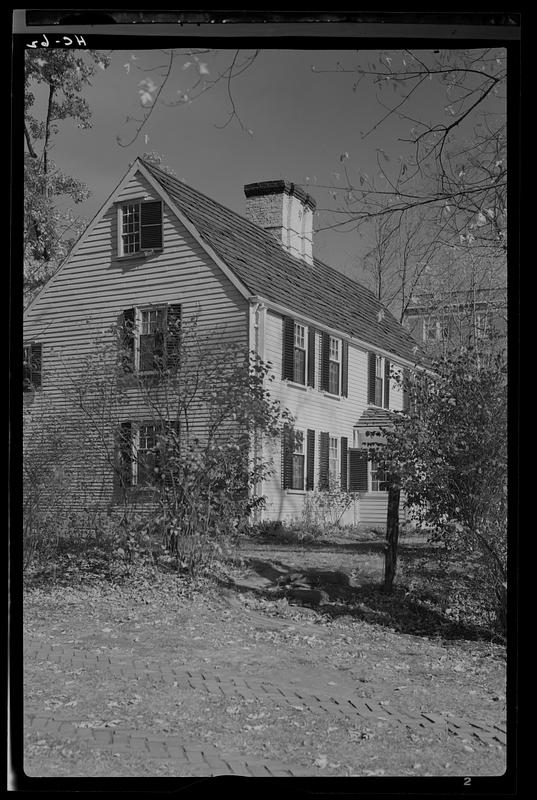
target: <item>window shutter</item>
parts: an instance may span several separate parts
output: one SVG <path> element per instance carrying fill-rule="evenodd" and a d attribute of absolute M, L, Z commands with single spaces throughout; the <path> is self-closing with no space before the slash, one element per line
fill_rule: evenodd
<path fill-rule="evenodd" d="M 341 487 L 341 491 L 346 492 L 348 488 L 348 437 L 341 437 L 340 444 L 340 454 L 341 460 L 340 467 Z"/>
<path fill-rule="evenodd" d="M 293 462 L 290 441 L 290 436 L 291 432 L 289 430 L 285 430 L 282 434 L 282 444 L 281 448 L 282 456 L 281 474 L 282 480 L 282 488 L 287 489 L 291 488 L 292 482 Z"/>
<path fill-rule="evenodd" d="M 320 432 L 320 447 L 319 470 L 319 489 L 322 491 L 328 491 L 330 487 L 329 484 L 329 432 Z"/>
<path fill-rule="evenodd" d="M 306 485 L 306 490 L 314 490 L 314 477 L 315 455 L 315 431 L 308 429 L 307 431 L 306 454 L 307 462 Z"/>
<path fill-rule="evenodd" d="M 361 450 L 355 449 L 349 449 L 349 465 L 348 488 L 349 492 L 367 491 L 367 467 L 368 461 L 367 454 Z"/>
<path fill-rule="evenodd" d="M 375 404 L 375 399 L 376 357 L 376 353 L 368 352 L 368 403 Z"/>
<path fill-rule="evenodd" d="M 141 226 L 140 228 L 141 232 L 141 249 L 144 250 L 158 249 L 162 248 L 162 201 L 145 202 L 140 204 Z"/>
<path fill-rule="evenodd" d="M 342 343 L 342 362 L 341 367 L 342 371 L 341 376 L 341 395 L 348 398 L 348 353 L 349 351 L 348 342 L 344 340 Z"/>
<path fill-rule="evenodd" d="M 328 333 L 322 331 L 321 338 L 321 390 L 325 391 L 329 391 L 329 370 L 330 348 L 330 337 Z"/>
<path fill-rule="evenodd" d="M 384 408 L 389 408 L 390 400 L 390 377 L 391 365 L 389 360 L 385 358 L 384 365 L 384 403 L 383 401 Z"/>
<path fill-rule="evenodd" d="M 315 348 L 316 330 L 310 327 L 308 330 L 308 354 L 307 385 L 313 387 L 315 386 Z"/>
<path fill-rule="evenodd" d="M 167 311 L 166 355 L 166 367 L 169 369 L 177 368 L 179 364 L 181 344 L 181 304 L 169 304 Z"/>
<path fill-rule="evenodd" d="M 408 413 L 410 409 L 410 403 L 409 380 L 410 374 L 408 369 L 403 369 L 403 412 Z"/>
<path fill-rule="evenodd" d="M 282 320 L 282 379 L 292 381 L 294 377 L 294 319 L 287 317 L 283 317 Z"/>
<path fill-rule="evenodd" d="M 121 343 L 121 361 L 124 372 L 134 372 L 134 366 L 135 332 L 135 307 L 123 310 L 122 318 Z"/>
<path fill-rule="evenodd" d="M 133 446 L 133 431 L 131 422 L 124 422 L 120 424 L 119 437 L 119 468 L 123 486 L 131 486 L 133 482 L 132 479 Z"/>

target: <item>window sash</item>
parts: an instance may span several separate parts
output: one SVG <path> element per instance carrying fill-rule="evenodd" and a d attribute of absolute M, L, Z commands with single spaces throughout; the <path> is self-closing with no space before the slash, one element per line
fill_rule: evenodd
<path fill-rule="evenodd" d="M 138 486 L 146 486 L 152 484 L 154 477 L 154 469 L 157 463 L 157 455 L 156 450 L 158 433 L 160 429 L 157 425 L 140 425 L 136 432 L 136 450 L 134 462 L 135 478 L 135 484 Z"/>
<path fill-rule="evenodd" d="M 298 490 L 304 490 L 305 462 L 305 455 L 294 453 L 292 457 L 292 472 L 291 489 Z"/>
<path fill-rule="evenodd" d="M 339 445 L 337 437 L 330 437 L 329 442 L 329 487 L 334 489 L 337 485 L 339 461 Z"/>
<path fill-rule="evenodd" d="M 136 359 L 138 372 L 157 372 L 158 366 L 155 361 L 156 344 L 160 334 L 161 340 L 166 334 L 166 326 L 167 316 L 165 307 L 142 308 L 137 310 L 138 319 L 136 327 Z"/>
<path fill-rule="evenodd" d="M 329 385 L 328 389 L 329 393 L 334 394 L 340 394 L 340 363 L 330 360 L 329 365 Z"/>
<path fill-rule="evenodd" d="M 371 464 L 371 492 L 387 491 L 388 487 L 387 478 L 388 478 L 387 471 L 379 467 L 376 462 L 372 461 Z"/>
<path fill-rule="evenodd" d="M 305 384 L 306 374 L 306 350 L 295 346 L 294 350 L 293 379 L 295 383 Z"/>
<path fill-rule="evenodd" d="M 140 250 L 141 238 L 140 209 L 140 203 L 123 205 L 121 209 L 122 233 L 122 254 L 131 254 Z"/>

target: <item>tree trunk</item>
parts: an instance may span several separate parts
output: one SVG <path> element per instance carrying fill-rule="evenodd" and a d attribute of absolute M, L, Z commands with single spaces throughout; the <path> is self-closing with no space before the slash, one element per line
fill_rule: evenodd
<path fill-rule="evenodd" d="M 399 517 L 400 485 L 398 480 L 391 479 L 389 484 L 388 493 L 387 524 L 385 555 L 384 580 L 384 591 L 390 594 L 393 590 L 393 583 L 395 578 L 397 565 L 397 554 L 399 530 Z"/>

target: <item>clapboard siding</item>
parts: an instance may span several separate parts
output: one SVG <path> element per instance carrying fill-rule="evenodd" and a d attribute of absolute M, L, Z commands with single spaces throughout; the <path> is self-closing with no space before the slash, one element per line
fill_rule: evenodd
<path fill-rule="evenodd" d="M 86 420 L 71 407 L 71 385 L 82 379 L 86 358 L 95 351 L 95 341 L 111 344 L 115 341 L 110 329 L 117 324 L 124 308 L 154 304 L 181 303 L 183 320 L 198 317 L 198 330 L 205 336 L 211 332 L 218 342 L 229 340 L 248 346 L 249 311 L 247 302 L 197 241 L 163 202 L 163 248 L 149 257 L 117 258 L 117 202 L 113 203 L 96 223 L 91 231 L 26 314 L 24 336 L 27 341 L 35 339 L 43 344 L 43 374 L 42 391 L 25 396 L 25 407 L 32 407 L 33 413 L 62 413 L 67 421 L 68 434 L 73 441 L 86 442 L 80 452 L 80 464 L 72 466 L 85 476 L 84 490 L 80 487 L 79 502 L 86 503 L 88 492 L 109 502 L 113 500 L 113 469 L 108 462 L 106 450 L 114 451 L 114 435 L 110 425 L 103 442 L 87 427 Z M 135 176 L 119 190 L 114 200 L 123 201 L 136 198 L 158 199 L 158 195 L 145 180 Z M 152 413 L 136 388 L 126 388 L 125 419 L 151 420 Z M 205 417 L 200 411 L 195 428 L 201 429 Z"/>
<path fill-rule="evenodd" d="M 271 362 L 275 379 L 271 391 L 294 416 L 296 429 L 302 430 L 313 429 L 316 435 L 316 454 L 314 468 L 314 487 L 319 488 L 319 438 L 322 431 L 339 440 L 346 436 L 350 445 L 353 441 L 353 429 L 362 413 L 367 407 L 367 379 L 368 353 L 349 342 L 348 365 L 348 397 L 335 398 L 320 389 L 320 358 L 321 332 L 316 332 L 316 377 L 315 388 L 298 386 L 282 380 L 282 317 L 269 311 L 265 316 L 264 348 L 266 360 Z M 265 518 L 289 521 L 300 517 L 302 513 L 306 492 L 281 491 L 281 446 L 279 442 L 266 447 L 272 458 L 274 469 L 273 476 L 263 485 L 263 491 L 267 499 L 264 514 Z M 372 494 L 360 493 L 342 519 L 344 523 L 363 522 L 373 524 L 386 523 L 387 494 L 383 492 Z M 402 408 L 402 394 L 393 378 L 390 383 L 390 407 L 394 410 Z"/>

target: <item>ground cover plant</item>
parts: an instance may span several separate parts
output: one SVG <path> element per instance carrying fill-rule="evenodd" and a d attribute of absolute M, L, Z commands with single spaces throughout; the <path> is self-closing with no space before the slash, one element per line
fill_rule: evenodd
<path fill-rule="evenodd" d="M 417 716 L 423 712 L 476 720 L 487 726 L 501 725 L 505 717 L 505 650 L 477 611 L 461 606 L 456 617 L 449 612 L 447 585 L 463 580 L 466 565 L 452 563 L 441 582 L 433 546 L 420 536 L 402 536 L 399 584 L 394 596 L 381 593 L 383 536 L 380 532 L 344 531 L 328 540 L 277 542 L 268 535 L 244 538 L 235 560 L 224 563 L 214 577 L 192 579 L 139 559 L 121 579 L 104 578 L 96 571 L 45 578 L 28 573 L 24 604 L 25 647 L 25 713 L 71 720 L 76 727 L 110 731 L 139 730 L 150 736 L 175 736 L 182 742 L 241 754 L 241 758 L 290 763 L 314 775 L 500 775 L 506 766 L 503 743 L 406 727 L 393 721 L 388 712 Z M 32 776 L 170 776 L 178 774 L 175 759 L 117 747 L 96 747 L 83 740 L 26 727 L 25 771 Z M 264 680 L 284 690 L 305 682 L 313 692 L 338 692 L 383 704 L 385 720 L 348 720 L 330 710 L 314 715 L 307 699 L 283 708 L 261 693 L 248 699 L 235 694 L 208 694 L 185 686 L 177 676 L 186 672 L 210 679 Z M 287 592 L 297 578 L 322 588 L 323 602 L 305 606 Z M 132 673 L 94 668 L 98 656 L 120 663 L 154 665 L 154 671 Z M 31 656 L 41 645 L 61 654 L 56 658 Z M 179 774 L 196 775 L 196 767 L 182 767 Z M 62 650 L 81 657 L 61 657 Z"/>

